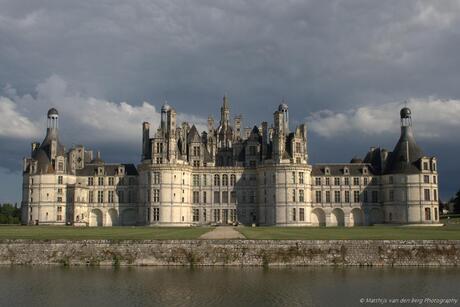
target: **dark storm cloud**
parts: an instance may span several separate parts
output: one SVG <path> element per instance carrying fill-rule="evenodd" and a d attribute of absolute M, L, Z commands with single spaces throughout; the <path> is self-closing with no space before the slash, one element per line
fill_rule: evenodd
<path fill-rule="evenodd" d="M 443 98 L 449 102 L 438 106 L 444 115 L 451 105 L 457 112 L 460 84 L 458 48 L 460 44 L 460 9 L 458 1 L 267 1 L 85 1 L 35 0 L 25 1 L 3 0 L 0 7 L 0 86 L 10 85 L 2 94 L 2 121 L 6 113 L 19 115 L 16 128 L 0 126 L 0 142 L 8 161 L 23 155 L 22 143 L 38 137 L 43 128 L 42 114 L 47 107 L 47 100 L 64 110 L 62 122 L 67 144 L 86 142 L 93 147 L 104 147 L 108 159 L 128 157 L 138 158 L 138 149 L 131 135 L 144 113 L 151 112 L 150 119 L 155 120 L 156 109 L 166 98 L 179 112 L 196 115 L 198 123 L 210 113 L 217 115 L 221 96 L 228 93 L 233 113 L 243 113 L 247 125 L 271 119 L 273 110 L 283 97 L 289 103 L 292 121 L 312 120 L 312 144 L 310 148 L 312 158 L 330 156 L 330 160 L 348 160 L 341 155 L 317 154 L 340 142 L 366 149 L 372 144 L 353 142 L 366 126 L 366 117 L 360 117 L 360 106 L 371 110 L 377 106 L 394 104 L 396 119 L 384 118 L 397 125 L 397 102 L 407 99 L 420 102 L 421 107 Z M 458 122 L 439 125 L 424 119 L 421 142 L 437 144 L 430 153 L 443 156 L 443 146 L 459 150 L 445 130 L 458 129 Z M 97 125 L 113 116 L 118 120 L 131 109 L 135 114 L 122 123 L 128 123 L 128 131 L 119 141 L 132 146 L 112 145 L 115 126 L 103 127 Z M 385 128 L 384 133 L 366 134 L 370 140 L 384 139 L 396 130 Z M 457 168 L 455 159 L 446 155 L 445 169 Z M 101 115 L 85 114 L 85 108 L 72 106 L 80 104 Z M 87 131 L 89 125 L 97 137 L 90 141 Z M 427 135 L 431 124 L 436 127 L 436 136 Z M 337 119 L 343 120 L 346 129 L 337 129 Z M 77 123 L 80 116 L 87 125 Z M 58 84 L 65 83 L 65 92 Z M 103 113 L 105 107 L 113 112 Z"/>

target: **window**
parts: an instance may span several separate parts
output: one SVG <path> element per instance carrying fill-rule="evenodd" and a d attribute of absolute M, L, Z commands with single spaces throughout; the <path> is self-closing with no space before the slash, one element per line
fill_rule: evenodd
<path fill-rule="evenodd" d="M 62 206 L 58 206 L 57 208 L 57 212 L 60 213 L 62 212 Z"/>
<path fill-rule="evenodd" d="M 292 208 L 292 220 L 295 221 L 296 221 L 296 208 Z"/>
<path fill-rule="evenodd" d="M 359 185 L 360 182 L 359 177 L 354 177 L 353 180 L 353 185 Z"/>
<path fill-rule="evenodd" d="M 63 184 L 63 176 L 58 176 L 58 184 Z"/>
<path fill-rule="evenodd" d="M 215 174 L 214 177 L 214 186 L 220 186 L 220 178 L 218 174 Z"/>
<path fill-rule="evenodd" d="M 428 189 L 424 189 L 424 200 L 426 201 L 430 201 L 430 190 Z"/>
<path fill-rule="evenodd" d="M 98 185 L 100 186 L 104 185 L 104 178 L 102 177 L 98 177 Z"/>
<path fill-rule="evenodd" d="M 423 170 L 429 170 L 428 166 L 428 162 L 423 162 Z"/>
<path fill-rule="evenodd" d="M 98 191 L 98 203 L 103 203 L 103 191 Z"/>
<path fill-rule="evenodd" d="M 437 184 L 437 177 L 435 176 L 433 176 L 433 183 L 436 184 Z"/>
<path fill-rule="evenodd" d="M 424 175 L 424 183 L 429 183 L 429 175 Z"/>
<path fill-rule="evenodd" d="M 335 177 L 334 180 L 334 184 L 335 186 L 339 186 L 340 184 L 340 178 L 339 177 Z"/>
<path fill-rule="evenodd" d="M 156 153 L 162 153 L 163 151 L 163 143 L 156 143 Z"/>
<path fill-rule="evenodd" d="M 199 203 L 199 191 L 193 191 L 193 203 L 195 204 Z"/>
<path fill-rule="evenodd" d="M 57 217 L 57 221 L 61 221 L 62 219 L 62 215 L 58 214 Z"/>
<path fill-rule="evenodd" d="M 153 175 L 153 183 L 156 184 L 160 184 L 160 172 L 154 172 Z"/>
<path fill-rule="evenodd" d="M 353 193 L 353 197 L 354 203 L 359 203 L 360 199 L 359 194 L 361 192 L 357 191 L 354 191 Z"/>
<path fill-rule="evenodd" d="M 223 175 L 222 176 L 222 185 L 224 186 L 228 186 L 228 176 L 229 175 L 225 174 Z"/>
<path fill-rule="evenodd" d="M 213 221 L 215 222 L 219 222 L 220 218 L 220 209 L 213 209 Z"/>
<path fill-rule="evenodd" d="M 438 220 L 438 208 L 434 208 L 434 219 L 437 220 Z"/>
<path fill-rule="evenodd" d="M 322 201 L 322 195 L 321 191 L 316 191 L 315 194 L 315 199 L 317 203 L 321 203 Z"/>
<path fill-rule="evenodd" d="M 329 203 L 331 202 L 331 196 L 330 191 L 326 191 L 326 202 Z"/>
<path fill-rule="evenodd" d="M 364 180 L 364 185 L 368 185 L 368 177 L 364 177 L 363 182 Z"/>
<path fill-rule="evenodd" d="M 114 201 L 114 191 L 108 191 L 108 203 L 113 203 Z"/>
<path fill-rule="evenodd" d="M 294 188 L 292 191 L 292 202 L 296 202 L 296 191 Z"/>
<path fill-rule="evenodd" d="M 93 192 L 90 191 L 88 197 L 89 195 L 88 200 L 89 198 L 89 203 L 93 203 L 94 201 L 94 197 Z"/>
<path fill-rule="evenodd" d="M 394 201 L 394 190 L 390 190 L 389 193 L 389 201 Z"/>
<path fill-rule="evenodd" d="M 195 167 L 199 167 L 200 165 L 200 160 L 193 160 L 193 166 Z"/>
<path fill-rule="evenodd" d="M 62 194 L 63 191 L 62 188 L 58 188 L 57 191 L 58 194 Z M 32 191 L 31 192 L 32 194 Z"/>
<path fill-rule="evenodd" d="M 230 203 L 234 204 L 235 202 L 236 204 L 236 193 L 235 191 L 231 191 L 230 196 Z"/>
<path fill-rule="evenodd" d="M 340 191 L 334 191 L 334 202 L 336 203 L 340 203 L 341 201 L 341 195 Z"/>
<path fill-rule="evenodd" d="M 255 193 L 254 191 L 250 191 L 249 198 L 249 202 L 251 203 L 255 203 Z"/>
<path fill-rule="evenodd" d="M 153 192 L 153 202 L 157 203 L 160 202 L 160 190 L 158 189 L 154 189 Z"/>
<path fill-rule="evenodd" d="M 364 202 L 368 202 L 368 192 L 367 191 L 363 191 L 363 200 Z"/>
<path fill-rule="evenodd" d="M 326 177 L 325 182 L 325 184 L 329 186 L 330 184 L 330 178 L 328 177 Z"/>
<path fill-rule="evenodd" d="M 321 177 L 316 177 L 315 180 L 315 184 L 316 186 L 320 186 L 321 184 Z"/>
<path fill-rule="evenodd" d="M 436 171 L 436 163 L 433 162 L 432 166 L 432 170 L 435 171 Z"/>
<path fill-rule="evenodd" d="M 194 146 L 193 149 L 193 156 L 200 156 L 200 147 L 198 146 Z"/>
<path fill-rule="evenodd" d="M 153 208 L 153 221 L 159 221 L 160 219 L 160 209 L 158 208 Z"/>
<path fill-rule="evenodd" d="M 207 176 L 205 173 L 202 178 L 203 178 L 203 186 L 206 186 L 207 184 Z"/>
<path fill-rule="evenodd" d="M 292 172 L 292 183 L 296 183 L 296 172 Z"/>
<path fill-rule="evenodd" d="M 301 144 L 298 142 L 296 142 L 296 153 L 301 153 Z"/>
<path fill-rule="evenodd" d="M 214 203 L 220 203 L 220 193 L 219 191 L 215 191 L 214 194 Z"/>
<path fill-rule="evenodd" d="M 206 209 L 203 209 L 203 221 L 206 222 L 207 220 L 207 218 Z"/>
<path fill-rule="evenodd" d="M 304 208 L 299 208 L 299 221 L 305 221 L 305 212 Z"/>
<path fill-rule="evenodd" d="M 345 202 L 348 203 L 350 202 L 350 191 L 345 191 Z"/>
<path fill-rule="evenodd" d="M 64 167 L 64 166 L 63 162 L 59 162 L 58 165 L 58 169 L 59 171 L 63 171 Z"/>
<path fill-rule="evenodd" d="M 393 176 L 389 176 L 389 184 L 393 184 L 394 183 L 394 179 Z"/>
<path fill-rule="evenodd" d="M 437 201 L 437 191 L 435 188 L 433 191 L 433 200 L 436 201 Z"/>
<path fill-rule="evenodd" d="M 430 208 L 425 208 L 425 220 L 431 220 L 431 212 Z"/>
<path fill-rule="evenodd" d="M 299 202 L 302 202 L 300 203 L 304 202 L 304 190 L 299 190 Z"/>
<path fill-rule="evenodd" d="M 222 203 L 228 203 L 228 191 L 223 191 L 222 194 Z"/>
<path fill-rule="evenodd" d="M 299 172 L 299 182 L 300 184 L 304 184 L 304 173 L 303 172 Z"/>
<path fill-rule="evenodd" d="M 199 215 L 200 217 L 199 209 L 193 209 L 193 222 L 199 222 Z"/>
<path fill-rule="evenodd" d="M 199 186 L 200 180 L 199 175 L 197 174 L 193 174 L 192 179 L 193 186 Z"/>
<path fill-rule="evenodd" d="M 350 182 L 349 177 L 345 177 L 344 180 L 344 184 L 346 185 L 350 185 Z"/>
<path fill-rule="evenodd" d="M 378 201 L 378 191 L 372 191 L 372 201 L 373 203 L 377 203 Z"/>
<path fill-rule="evenodd" d="M 236 178 L 235 174 L 231 174 L 230 177 L 230 185 L 233 186 L 234 186 L 236 182 Z"/>

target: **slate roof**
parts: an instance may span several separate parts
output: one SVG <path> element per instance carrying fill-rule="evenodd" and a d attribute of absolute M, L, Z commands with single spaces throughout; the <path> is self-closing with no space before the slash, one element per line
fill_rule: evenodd
<path fill-rule="evenodd" d="M 329 168 L 330 172 L 329 176 L 344 176 L 344 167 L 348 168 L 349 172 L 349 176 L 363 176 L 363 167 L 367 167 L 369 175 L 374 175 L 375 172 L 371 164 L 365 163 L 349 163 L 337 164 L 317 164 L 312 166 L 312 176 L 326 176 L 325 170 L 327 168 Z"/>
<path fill-rule="evenodd" d="M 423 154 L 422 150 L 417 145 L 410 126 L 401 127 L 401 136 L 393 151 L 389 155 L 384 172 L 384 174 L 410 174 L 419 173 L 420 171 L 419 161 Z"/>
<path fill-rule="evenodd" d="M 96 174 L 97 172 L 98 167 L 103 167 L 104 169 L 104 176 L 113 176 L 117 175 L 117 171 L 119 166 L 122 165 L 125 167 L 125 174 L 131 176 L 137 176 L 138 172 L 134 164 L 97 164 L 87 163 L 84 168 L 76 171 L 76 175 L 79 176 L 92 176 Z"/>

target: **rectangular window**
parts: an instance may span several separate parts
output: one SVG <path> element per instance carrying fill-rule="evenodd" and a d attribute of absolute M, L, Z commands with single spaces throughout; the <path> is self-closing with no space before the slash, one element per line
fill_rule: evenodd
<path fill-rule="evenodd" d="M 303 172 L 299 172 L 299 182 L 300 184 L 304 184 L 304 173 Z"/>
<path fill-rule="evenodd" d="M 200 160 L 193 160 L 193 166 L 195 167 L 199 167 L 200 165 Z"/>
<path fill-rule="evenodd" d="M 322 192 L 320 191 L 316 191 L 315 193 L 315 197 L 316 203 L 321 203 L 322 201 Z"/>
<path fill-rule="evenodd" d="M 331 201 L 331 196 L 330 191 L 326 191 L 326 203 L 330 203 Z"/>
<path fill-rule="evenodd" d="M 200 183 L 200 179 L 198 174 L 193 174 L 192 178 L 192 182 L 193 186 L 197 187 L 197 185 L 198 187 Z"/>
<path fill-rule="evenodd" d="M 108 203 L 113 203 L 114 201 L 114 191 L 108 191 Z"/>
<path fill-rule="evenodd" d="M 222 176 L 222 185 L 224 186 L 228 186 L 228 176 L 229 175 L 225 174 L 223 175 Z"/>
<path fill-rule="evenodd" d="M 304 208 L 299 208 L 299 221 L 305 221 L 305 212 Z"/>
<path fill-rule="evenodd" d="M 435 188 L 433 191 L 433 200 L 435 201 L 439 200 L 437 198 L 437 191 Z"/>
<path fill-rule="evenodd" d="M 213 221 L 215 222 L 219 222 L 220 220 L 220 209 L 213 209 Z"/>
<path fill-rule="evenodd" d="M 249 198 L 249 202 L 251 203 L 255 203 L 255 193 L 254 191 L 250 191 Z"/>
<path fill-rule="evenodd" d="M 321 177 L 316 177 L 315 180 L 315 184 L 316 186 L 320 186 L 321 184 Z"/>
<path fill-rule="evenodd" d="M 436 184 L 437 184 L 437 177 L 435 176 L 433 176 L 433 183 Z"/>
<path fill-rule="evenodd" d="M 360 192 L 358 191 L 354 191 L 353 194 L 354 203 L 359 203 L 360 201 L 360 195 L 359 197 Z"/>
<path fill-rule="evenodd" d="M 199 209 L 193 209 L 193 222 L 199 222 L 199 215 L 200 217 Z"/>
<path fill-rule="evenodd" d="M 88 177 L 88 186 L 93 186 L 93 177 Z"/>
<path fill-rule="evenodd" d="M 58 206 L 57 208 L 57 212 L 60 213 L 62 212 L 62 206 Z"/>
<path fill-rule="evenodd" d="M 350 185 L 350 182 L 349 177 L 345 177 L 344 180 L 344 184 L 346 185 Z"/>
<path fill-rule="evenodd" d="M 218 191 L 214 191 L 214 203 L 216 204 L 220 203 L 220 192 Z"/>
<path fill-rule="evenodd" d="M 194 146 L 193 149 L 193 156 L 200 156 L 200 147 L 198 146 Z"/>
<path fill-rule="evenodd" d="M 153 183 L 156 184 L 160 184 L 160 172 L 154 172 L 153 175 Z"/>
<path fill-rule="evenodd" d="M 389 184 L 393 184 L 394 183 L 394 179 L 393 176 L 389 176 Z"/>
<path fill-rule="evenodd" d="M 92 191 L 90 191 L 88 195 L 88 197 L 89 203 L 93 203 L 94 201 L 94 196 Z"/>
<path fill-rule="evenodd" d="M 389 193 L 389 201 L 394 201 L 394 190 L 390 190 Z"/>
<path fill-rule="evenodd" d="M 425 220 L 431 220 L 431 212 L 430 208 L 425 208 Z"/>
<path fill-rule="evenodd" d="M 63 176 L 58 176 L 58 184 L 63 184 Z"/>
<path fill-rule="evenodd" d="M 215 174 L 214 177 L 214 186 L 220 186 L 220 176 L 217 174 Z"/>
<path fill-rule="evenodd" d="M 350 202 L 350 191 L 345 191 L 345 202 L 348 203 Z"/>
<path fill-rule="evenodd" d="M 207 203 L 207 192 L 205 191 L 203 191 L 203 203 Z"/>
<path fill-rule="evenodd" d="M 434 208 L 434 218 L 437 222 L 438 218 L 438 208 Z"/>
<path fill-rule="evenodd" d="M 222 203 L 228 203 L 228 191 L 223 191 L 222 194 Z"/>
<path fill-rule="evenodd" d="M 301 144 L 298 142 L 296 142 L 296 153 L 301 153 Z"/>
<path fill-rule="evenodd" d="M 203 221 L 206 222 L 207 220 L 207 216 L 206 209 L 203 209 Z"/>
<path fill-rule="evenodd" d="M 330 177 L 326 177 L 325 182 L 325 184 L 329 186 L 330 184 Z"/>
<path fill-rule="evenodd" d="M 199 191 L 193 191 L 193 203 L 195 204 L 199 203 Z"/>
<path fill-rule="evenodd" d="M 423 162 L 423 170 L 429 170 L 428 163 L 429 162 Z"/>
<path fill-rule="evenodd" d="M 430 190 L 428 189 L 424 189 L 424 200 L 426 201 L 430 201 Z"/>
<path fill-rule="evenodd" d="M 153 192 L 153 202 L 157 203 L 160 202 L 160 190 L 158 189 L 154 189 Z"/>
<path fill-rule="evenodd" d="M 292 208 L 292 220 L 295 221 L 296 221 L 296 208 Z"/>
<path fill-rule="evenodd" d="M 234 204 L 235 202 L 236 204 L 236 193 L 235 191 L 231 191 L 230 194 L 230 203 Z"/>
<path fill-rule="evenodd" d="M 292 202 L 296 202 L 296 191 L 294 188 L 292 191 Z"/>
<path fill-rule="evenodd" d="M 424 183 L 429 183 L 429 175 L 424 175 Z"/>
<path fill-rule="evenodd" d="M 369 182 L 368 177 L 364 177 L 363 182 L 364 180 L 364 185 L 368 185 L 368 180 Z"/>
<path fill-rule="evenodd" d="M 363 191 L 363 200 L 364 202 L 368 202 L 368 192 L 367 191 Z"/>
<path fill-rule="evenodd" d="M 114 177 L 109 177 L 108 180 L 108 184 L 111 186 L 115 185 L 114 184 Z"/>
<path fill-rule="evenodd" d="M 377 203 L 378 201 L 378 191 L 372 191 L 372 201 L 373 203 Z"/>
<path fill-rule="evenodd" d="M 57 217 L 57 221 L 61 221 L 62 219 L 62 215 L 58 214 Z"/>
<path fill-rule="evenodd" d="M 334 180 L 334 184 L 335 186 L 339 186 L 340 184 L 340 178 L 339 177 L 335 177 Z"/>
<path fill-rule="evenodd" d="M 296 181 L 296 172 L 292 172 L 292 183 L 294 183 L 295 185 Z"/>
<path fill-rule="evenodd" d="M 98 177 L 98 185 L 100 186 L 104 185 L 104 178 L 102 177 Z"/>
<path fill-rule="evenodd" d="M 299 202 L 303 203 L 304 201 L 304 190 L 299 190 Z"/>
<path fill-rule="evenodd" d="M 158 208 L 153 208 L 153 221 L 159 221 L 160 219 L 160 209 Z"/>
<path fill-rule="evenodd" d="M 98 191 L 98 203 L 103 203 L 103 191 Z"/>
<path fill-rule="evenodd" d="M 359 185 L 360 181 L 359 179 L 361 178 L 357 177 L 354 177 L 353 180 L 353 185 Z"/>
<path fill-rule="evenodd" d="M 341 201 L 341 195 L 340 191 L 334 191 L 334 202 L 336 203 L 340 203 Z"/>
<path fill-rule="evenodd" d="M 202 177 L 203 181 L 203 186 L 207 186 L 207 175 L 204 174 Z"/>

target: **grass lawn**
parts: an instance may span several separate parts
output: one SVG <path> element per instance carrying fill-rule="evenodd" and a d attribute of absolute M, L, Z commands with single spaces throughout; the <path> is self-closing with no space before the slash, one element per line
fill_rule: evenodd
<path fill-rule="evenodd" d="M 303 227 L 299 228 L 295 227 L 246 227 L 236 228 L 248 239 L 254 239 L 258 240 L 265 239 L 272 239 L 279 240 L 283 239 L 308 240 L 356 240 L 363 239 L 378 240 L 382 239 L 393 240 L 402 240 L 443 239 L 460 240 L 460 224 L 458 225 L 449 225 L 442 227 L 408 227 L 386 226 L 377 226 L 361 227 L 345 228 L 341 227 L 321 228 Z"/>
<path fill-rule="evenodd" d="M 100 227 L 94 228 L 80 227 L 58 226 L 12 226 L 6 225 L 0 227 L 0 239 L 21 239 L 42 240 L 65 239 L 75 240 L 96 239 L 121 240 L 127 239 L 140 240 L 157 239 L 161 240 L 190 239 L 196 239 L 203 234 L 213 229 L 209 227 L 170 227 L 166 228 L 148 227 Z"/>

